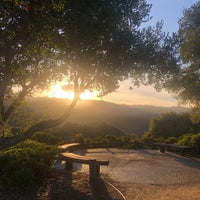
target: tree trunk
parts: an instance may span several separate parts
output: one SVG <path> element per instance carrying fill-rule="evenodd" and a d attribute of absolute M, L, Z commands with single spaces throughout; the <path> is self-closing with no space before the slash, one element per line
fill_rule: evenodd
<path fill-rule="evenodd" d="M 33 134 L 39 131 L 41 131 L 58 126 L 65 122 L 70 115 L 72 111 L 76 105 L 79 99 L 79 95 L 76 95 L 70 105 L 64 113 L 59 118 L 52 120 L 45 120 L 33 125 L 29 129 L 22 133 L 16 136 L 9 138 L 0 138 L 0 150 L 2 150 L 10 147 L 14 145 L 18 144 L 18 143 L 30 138 Z"/>

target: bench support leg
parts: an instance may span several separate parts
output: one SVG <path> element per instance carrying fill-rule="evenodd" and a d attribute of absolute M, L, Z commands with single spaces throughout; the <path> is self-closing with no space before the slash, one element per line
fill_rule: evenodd
<path fill-rule="evenodd" d="M 65 168 L 68 169 L 72 169 L 73 167 L 73 163 L 70 161 L 66 161 L 65 164 Z"/>
<path fill-rule="evenodd" d="M 92 160 L 91 162 L 90 160 L 89 169 L 89 175 L 90 181 L 94 181 L 98 179 L 96 178 L 99 178 L 100 174 L 100 165 L 95 161 L 97 160 Z"/>
<path fill-rule="evenodd" d="M 160 146 L 160 152 L 163 153 L 165 152 L 165 147 L 164 146 Z"/>

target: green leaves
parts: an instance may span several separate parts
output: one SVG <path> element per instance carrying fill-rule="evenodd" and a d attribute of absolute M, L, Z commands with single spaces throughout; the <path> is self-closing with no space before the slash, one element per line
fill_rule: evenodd
<path fill-rule="evenodd" d="M 166 87 L 170 90 L 176 93 L 181 102 L 186 103 L 190 103 L 199 106 L 200 104 L 200 92 L 199 94 L 200 88 L 200 2 L 196 2 L 191 8 L 184 10 L 183 15 L 179 22 L 179 28 L 180 54 L 182 61 L 182 68 L 179 75 L 173 78 L 167 83 Z"/>
<path fill-rule="evenodd" d="M 47 145 L 39 143 L 34 141 L 28 140 L 13 147 L 9 149 L 0 152 L 0 182 L 2 186 L 7 187 L 27 187 L 41 182 L 45 178 L 50 175 L 51 171 L 51 166 L 55 156 L 58 152 L 58 148 L 54 146 Z"/>
<path fill-rule="evenodd" d="M 154 137 L 161 137 L 165 138 L 172 137 L 178 137 L 186 133 L 188 133 L 190 132 L 192 127 L 192 123 L 189 117 L 189 114 L 185 113 L 180 114 L 174 113 L 165 113 L 155 118 L 150 121 L 149 132 L 150 135 Z"/>
<path fill-rule="evenodd" d="M 4 1 L 0 6 L 0 37 L 1 41 L 0 52 L 0 113 L 6 122 L 13 111 L 27 95 L 38 90 L 49 86 L 52 82 L 60 80 L 62 78 L 66 80 L 66 83 L 74 86 L 75 97 L 71 105 L 59 119 L 49 123 L 43 122 L 32 127 L 27 132 L 30 136 L 35 131 L 43 128 L 47 128 L 64 122 L 75 105 L 81 92 L 87 89 L 92 90 L 98 90 L 102 96 L 115 91 L 119 86 L 119 81 L 132 77 L 134 84 L 154 84 L 160 89 L 168 77 L 175 72 L 177 68 L 176 61 L 176 48 L 173 47 L 175 37 L 170 37 L 162 33 L 161 24 L 157 24 L 155 28 L 139 29 L 140 25 L 145 21 L 149 19 L 149 12 L 151 7 L 146 0 L 100 0 L 96 1 L 86 0 L 53 0 L 47 1 L 35 0 L 25 1 Z M 5 107 L 4 104 L 6 97 L 10 98 L 15 97 L 9 106 Z M 13 95 L 14 92 L 13 87 L 21 88 Z"/>

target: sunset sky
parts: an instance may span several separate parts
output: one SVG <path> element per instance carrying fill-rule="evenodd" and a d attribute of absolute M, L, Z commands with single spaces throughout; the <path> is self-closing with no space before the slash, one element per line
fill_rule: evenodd
<path fill-rule="evenodd" d="M 102 100 L 109 101 L 116 103 L 126 104 L 143 105 L 169 106 L 178 106 L 176 99 L 169 94 L 165 91 L 158 93 L 154 88 L 150 87 L 145 87 L 143 86 L 130 91 L 129 89 L 130 83 L 126 81 L 121 83 L 121 87 L 117 91 L 102 98 Z M 153 17 L 150 22 L 147 23 L 150 25 L 154 25 L 158 21 L 163 20 L 164 23 L 163 30 L 170 33 L 178 31 L 178 21 L 183 15 L 183 10 L 191 7 L 191 5 L 199 1 L 196 0 L 148 0 L 146 1 L 152 4 L 151 14 Z"/>
<path fill-rule="evenodd" d="M 151 86 L 142 86 L 138 88 L 134 88 L 133 90 L 128 90 L 131 85 L 129 80 L 120 83 L 120 88 L 116 91 L 112 93 L 101 98 L 101 100 L 107 101 L 120 104 L 139 105 L 143 105 L 166 106 L 177 106 L 178 104 L 177 100 L 170 94 L 166 91 L 158 92 Z M 183 15 L 183 10 L 192 7 L 190 6 L 199 1 L 195 0 L 147 0 L 147 2 L 152 4 L 151 15 L 153 17 L 145 26 L 151 25 L 155 25 L 157 21 L 163 21 L 164 25 L 163 26 L 163 31 L 170 33 L 178 31 L 178 21 Z M 43 93 L 50 97 L 66 98 L 71 99 L 73 98 L 73 93 L 69 92 L 63 91 L 59 85 L 56 85 L 50 89 L 52 90 Z M 88 90 L 81 96 L 81 99 L 97 99 L 95 93 L 91 94 Z"/>

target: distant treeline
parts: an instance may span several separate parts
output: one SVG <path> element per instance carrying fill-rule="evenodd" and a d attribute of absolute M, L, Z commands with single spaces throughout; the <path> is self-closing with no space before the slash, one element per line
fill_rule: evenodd
<path fill-rule="evenodd" d="M 53 130 L 57 133 L 61 132 L 63 134 L 70 135 L 69 138 L 73 134 L 80 133 L 80 132 L 86 136 L 91 137 L 99 135 L 111 134 L 117 135 L 130 134 L 135 135 L 142 136 L 144 132 L 148 131 L 149 125 L 150 120 L 154 117 L 158 116 L 162 113 L 169 112 L 169 111 L 178 112 L 186 111 L 186 108 L 177 107 L 165 108 L 167 107 L 144 106 L 140 106 L 120 105 L 106 102 L 102 101 L 81 101 L 77 106 L 68 120 L 67 123 L 58 129 L 57 128 Z M 13 114 L 11 119 L 9 123 L 10 123 L 13 128 L 15 134 L 18 129 L 25 129 L 29 126 L 43 119 L 55 118 L 61 115 L 63 111 L 69 103 L 69 100 L 64 99 L 48 98 L 32 98 L 29 102 L 22 106 Z"/>

